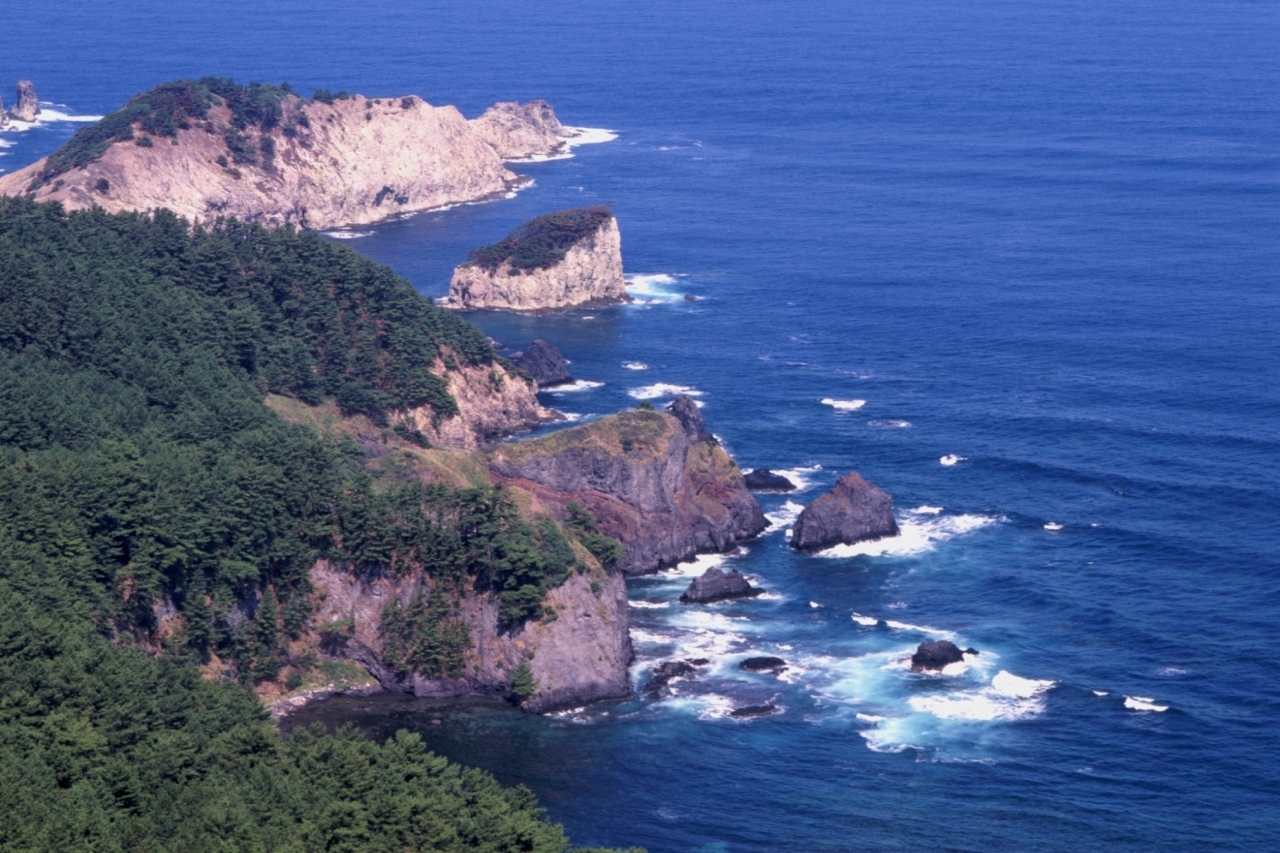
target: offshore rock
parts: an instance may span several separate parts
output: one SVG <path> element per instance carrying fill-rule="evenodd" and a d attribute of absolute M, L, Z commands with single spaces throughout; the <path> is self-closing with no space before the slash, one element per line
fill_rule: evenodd
<path fill-rule="evenodd" d="M 753 597 L 763 594 L 765 590 L 752 586 L 746 578 L 735 569 L 727 573 L 717 567 L 711 567 L 702 575 L 694 579 L 678 600 L 683 604 L 710 603 L 720 601 Z"/>
<path fill-rule="evenodd" d="M 30 80 L 20 80 L 17 84 L 15 105 L 9 110 L 8 115 L 11 119 L 26 122 L 34 122 L 40 111 L 39 102 L 33 85 Z"/>
<path fill-rule="evenodd" d="M 615 217 L 606 209 L 595 228 L 577 237 L 570 245 L 560 248 L 561 259 L 543 268 L 517 268 L 509 257 L 490 268 L 472 259 L 456 267 L 448 294 L 442 305 L 459 310 L 500 310 L 531 313 L 546 313 L 629 301 L 623 272 L 620 235 Z M 587 208 L 546 215 L 527 222 L 493 248 L 524 239 L 550 217 L 582 214 L 595 210 Z"/>
<path fill-rule="evenodd" d="M 780 658 L 771 656 L 762 656 L 745 659 L 739 665 L 739 669 L 749 672 L 769 672 L 776 675 L 788 668 L 786 661 Z"/>
<path fill-rule="evenodd" d="M 270 225 L 293 224 L 313 230 L 370 223 L 412 212 L 502 195 L 519 181 L 489 144 L 453 106 L 434 107 L 416 96 L 370 99 L 359 95 L 327 103 L 288 95 L 281 99 L 281 122 L 268 132 L 250 124 L 243 134 L 248 160 L 233 157 L 221 128 L 231 126 L 232 112 L 224 103 L 211 106 L 206 121 L 192 121 L 172 137 L 151 138 L 137 124 L 133 140 L 114 141 L 99 158 L 40 183 L 47 158 L 0 179 L 0 195 L 25 195 L 33 186 L 36 201 L 61 201 L 69 210 L 99 206 L 111 212 L 167 208 L 187 219 L 205 223 L 223 215 Z"/>
<path fill-rule="evenodd" d="M 744 719 L 755 718 L 773 715 L 779 712 L 778 707 L 771 705 L 760 705 L 756 706 L 748 706 L 736 709 L 730 712 L 730 716 L 734 718 Z"/>
<path fill-rule="evenodd" d="M 563 519 L 567 503 L 576 502 L 595 517 L 600 532 L 619 540 L 626 550 L 617 567 L 628 575 L 650 573 L 701 553 L 726 551 L 763 531 L 767 525 L 758 503 L 745 486 L 739 468 L 717 443 L 705 439 L 701 416 L 689 401 L 693 414 L 686 422 L 666 412 L 631 410 L 535 439 L 500 446 L 489 455 L 489 467 L 495 476 L 533 493 L 539 504 Z"/>
<path fill-rule="evenodd" d="M 865 480 L 855 471 L 839 480 L 833 489 L 810 504 L 803 510 L 793 526 L 792 547 L 802 551 L 811 552 L 842 544 L 848 544 L 898 535 L 899 530 L 892 513 L 893 505 L 891 497 L 877 486 Z"/>
<path fill-rule="evenodd" d="M 469 122 L 474 131 L 492 147 L 502 160 L 529 160 L 550 158 L 568 153 L 565 138 L 570 134 L 558 120 L 550 104 L 543 100 L 537 99 L 524 104 L 513 102 L 501 102 L 491 107 L 480 117 Z"/>
<path fill-rule="evenodd" d="M 748 488 L 754 491 L 766 491 L 779 492 L 792 491 L 796 489 L 796 485 L 787 478 L 768 469 L 755 469 L 744 475 L 744 480 Z"/>
<path fill-rule="evenodd" d="M 522 664 L 528 664 L 536 690 L 522 705 L 527 711 L 540 712 L 578 706 L 603 699 L 630 696 L 627 668 L 633 657 L 626 616 L 626 592 L 622 576 L 595 568 L 588 574 L 573 573 L 565 583 L 549 592 L 544 604 L 556 612 L 556 620 L 531 620 L 512 630 L 498 624 L 498 604 L 492 595 L 467 592 L 458 602 L 454 617 L 466 625 L 472 644 L 457 678 L 423 676 L 419 673 L 397 674 L 383 664 L 382 616 L 388 603 L 394 600 L 406 607 L 420 591 L 430 591 L 430 579 L 418 571 L 399 578 L 390 572 L 355 575 L 348 567 L 321 560 L 311 568 L 309 578 L 319 602 L 312 624 L 342 627 L 338 646 L 323 647 L 329 655 L 359 661 L 389 690 L 440 698 L 475 695 L 499 698 L 506 696 L 512 674 Z"/>
<path fill-rule="evenodd" d="M 513 361 L 516 366 L 532 375 L 540 389 L 572 381 L 565 358 L 554 345 L 542 339 L 536 339 Z"/>
<path fill-rule="evenodd" d="M 962 651 L 952 642 L 945 640 L 941 641 L 927 641 L 920 644 L 911 659 L 911 668 L 913 672 L 930 671 L 940 671 L 951 664 L 963 661 L 964 654 L 978 654 L 977 650 L 970 648 Z"/>
<path fill-rule="evenodd" d="M 644 688 L 645 694 L 653 700 L 670 692 L 668 688 L 670 682 L 676 678 L 693 678 L 696 674 L 698 664 L 693 661 L 678 661 L 673 660 L 660 663 L 653 670 L 649 681 Z"/>

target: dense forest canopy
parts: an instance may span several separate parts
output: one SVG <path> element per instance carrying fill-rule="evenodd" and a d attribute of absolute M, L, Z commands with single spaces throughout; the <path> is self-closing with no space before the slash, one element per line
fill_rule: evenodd
<path fill-rule="evenodd" d="M 500 241 L 472 250 L 468 256 L 468 261 L 492 273 L 505 262 L 509 262 L 511 269 L 523 271 L 547 268 L 563 260 L 568 250 L 585 238 L 597 232 L 613 215 L 607 206 L 600 205 L 545 214 L 524 223 Z"/>
<path fill-rule="evenodd" d="M 455 671 L 468 638 L 450 616 L 463 585 L 494 591 L 509 622 L 538 617 L 545 592 L 579 566 L 565 537 L 579 528 L 522 520 L 503 490 L 377 480 L 364 469 L 359 447 L 283 422 L 262 401 L 269 391 L 312 403 L 334 398 L 345 411 L 380 418 L 386 410 L 428 404 L 443 416 L 457 410 L 442 381 L 426 369 L 446 349 L 466 363 L 491 363 L 493 351 L 477 330 L 431 304 L 389 271 L 310 234 L 225 222 L 199 229 L 169 214 L 65 213 L 58 205 L 7 198 L 0 208 L 0 850 L 440 850 L 563 851 L 567 844 L 523 790 L 503 790 L 486 775 L 449 766 L 406 735 L 379 747 L 347 731 L 334 738 L 310 731 L 283 743 L 241 683 L 204 681 L 195 665 L 218 657 L 225 673 L 244 684 L 277 677 L 312 612 L 308 568 L 321 556 L 364 570 L 427 573 L 433 589 L 390 618 L 389 665 L 442 674 Z M 178 628 L 157 633 L 162 619 Z"/>

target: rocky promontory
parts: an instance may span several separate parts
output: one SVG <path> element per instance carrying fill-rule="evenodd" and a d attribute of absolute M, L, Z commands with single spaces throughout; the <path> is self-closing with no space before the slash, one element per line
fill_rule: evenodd
<path fill-rule="evenodd" d="M 192 221 L 205 222 L 227 215 L 271 225 L 290 224 L 317 229 L 372 223 L 401 214 L 502 195 L 520 180 L 505 167 L 490 135 L 470 124 L 454 106 L 433 106 L 415 95 L 376 98 L 321 91 L 308 100 L 286 88 L 256 84 L 241 86 L 220 77 L 167 83 L 132 99 L 124 108 L 83 129 L 53 155 L 0 179 L 0 193 L 61 202 L 69 210 L 99 206 L 109 211 L 169 209 Z M 524 150 L 555 154 L 563 143 L 546 129 L 560 126 L 545 103 L 538 110 L 507 114 L 507 133 L 523 139 Z M 24 117 L 39 105 L 20 86 L 14 117 Z M 522 131 L 526 117 L 537 124 Z"/>
<path fill-rule="evenodd" d="M 899 532 L 893 513 L 893 499 L 876 485 L 865 480 L 857 472 L 852 472 L 839 480 L 833 489 L 805 507 L 793 526 L 791 545 L 795 549 L 808 552 L 818 551 L 835 545 L 848 544 L 894 536 Z"/>
<path fill-rule="evenodd" d="M 478 118 L 469 122 L 477 134 L 492 146 L 501 159 L 511 161 L 542 159 L 561 155 L 567 152 L 566 138 L 572 133 L 560 123 L 551 106 L 544 100 L 536 99 L 527 103 L 505 102 L 497 103 Z"/>
<path fill-rule="evenodd" d="M 630 301 L 623 276 L 620 235 L 614 214 L 604 205 L 546 214 L 524 223 L 499 242 L 472 250 L 467 261 L 456 268 L 444 306 L 460 310 L 500 310 L 534 313 L 544 313 Z"/>
<path fill-rule="evenodd" d="M 616 566 L 628 575 L 649 573 L 705 552 L 723 552 L 763 531 L 767 525 L 758 503 L 745 486 L 736 464 L 706 431 L 698 409 L 686 398 L 676 403 L 684 418 L 666 412 L 631 410 L 529 441 L 500 446 L 489 455 L 489 467 L 496 477 L 533 494 L 539 503 L 564 518 L 569 504 L 574 502 L 593 515 L 601 533 L 621 541 L 625 550 Z"/>

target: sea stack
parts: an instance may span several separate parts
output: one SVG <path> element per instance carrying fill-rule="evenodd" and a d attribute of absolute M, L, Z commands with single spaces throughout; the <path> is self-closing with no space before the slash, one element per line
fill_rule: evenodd
<path fill-rule="evenodd" d="M 765 590 L 752 586 L 746 578 L 735 569 L 727 573 L 716 567 L 711 567 L 702 575 L 694 579 L 678 600 L 683 604 L 702 604 L 737 599 L 754 597 L 763 594 Z"/>
<path fill-rule="evenodd" d="M 526 349 L 513 359 L 514 364 L 531 375 L 538 384 L 539 388 L 546 388 L 574 381 L 567 370 L 567 363 L 560 351 L 552 344 L 542 339 L 536 339 Z"/>
<path fill-rule="evenodd" d="M 793 527 L 791 546 L 797 550 L 812 552 L 841 544 L 849 544 L 898 535 L 899 530 L 892 513 L 893 505 L 892 498 L 880 488 L 864 479 L 854 471 L 840 479 L 832 490 L 804 508 Z"/>
<path fill-rule="evenodd" d="M 953 643 L 946 640 L 940 641 L 927 641 L 920 643 L 916 651 L 911 658 L 911 668 L 913 672 L 934 671 L 941 671 L 951 664 L 962 662 L 965 654 L 978 655 L 977 651 L 972 648 L 961 650 Z"/>
<path fill-rule="evenodd" d="M 623 276 L 620 236 L 615 216 L 606 206 L 596 206 L 549 213 L 524 223 L 499 242 L 472 250 L 467 261 L 455 269 L 445 306 L 462 310 L 501 310 L 532 313 L 547 313 L 630 301 Z"/>
<path fill-rule="evenodd" d="M 8 111 L 9 117 L 15 120 L 25 122 L 34 122 L 40 111 L 39 102 L 33 85 L 30 80 L 21 80 L 17 82 L 15 106 Z"/>

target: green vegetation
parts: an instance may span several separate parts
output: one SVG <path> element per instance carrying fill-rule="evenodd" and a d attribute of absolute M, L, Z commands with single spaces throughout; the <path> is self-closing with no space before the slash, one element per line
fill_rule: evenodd
<path fill-rule="evenodd" d="M 580 543 L 607 569 L 612 568 L 625 553 L 622 543 L 617 540 L 599 533 L 595 518 L 576 502 L 570 502 L 566 507 L 567 516 L 566 524 L 575 534 Z M 593 591 L 598 592 L 593 582 Z"/>
<path fill-rule="evenodd" d="M 606 206 L 595 206 L 545 214 L 525 222 L 499 242 L 474 249 L 469 253 L 468 261 L 494 273 L 504 262 L 510 262 L 512 272 L 547 268 L 563 260 L 569 249 L 584 238 L 594 233 L 614 215 Z"/>
<path fill-rule="evenodd" d="M 521 663 L 512 673 L 510 685 L 511 698 L 518 704 L 522 703 L 536 692 L 536 682 L 527 663 Z"/>
<path fill-rule="evenodd" d="M 284 421 L 262 401 L 292 399 L 297 407 L 335 397 L 344 410 L 380 419 L 387 409 L 423 404 L 454 411 L 442 382 L 424 370 L 446 347 L 462 362 L 488 365 L 492 352 L 478 331 L 439 310 L 388 271 L 314 236 L 229 222 L 197 230 L 170 214 L 65 213 L 59 206 L 3 198 L 0 220 L 0 853 L 23 851 L 510 851 L 560 853 L 567 847 L 561 828 L 545 822 L 530 794 L 428 754 L 417 738 L 402 733 L 380 747 L 347 730 L 334 737 L 307 730 L 282 741 L 245 685 L 279 677 L 313 611 L 307 570 L 321 556 L 365 571 L 426 572 L 433 592 L 389 613 L 385 632 L 393 665 L 456 673 L 466 641 L 451 608 L 464 583 L 495 591 L 511 620 L 539 615 L 542 595 L 570 572 L 575 552 L 553 522 L 524 522 L 503 490 L 375 480 L 355 441 Z M 322 643 L 345 643 L 352 624 L 315 626 Z M 195 664 L 215 663 L 232 681 L 205 681 Z M 290 687 L 307 683 L 295 669 Z"/>

